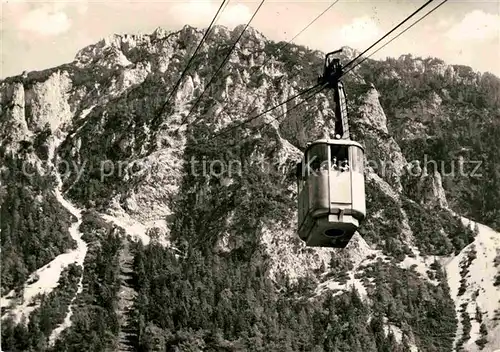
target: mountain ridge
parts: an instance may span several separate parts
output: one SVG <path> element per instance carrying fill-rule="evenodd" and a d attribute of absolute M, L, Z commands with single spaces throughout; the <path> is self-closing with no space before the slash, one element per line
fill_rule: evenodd
<path fill-rule="evenodd" d="M 136 348 L 184 350 L 216 349 L 237 350 L 347 350 L 439 351 L 457 349 L 493 351 L 498 342 L 491 338 L 498 324 L 490 311 L 478 320 L 473 311 L 464 316 L 454 305 L 440 259 L 465 253 L 478 236 L 450 211 L 450 204 L 495 226 L 495 197 L 487 201 L 464 192 L 470 187 L 479 194 L 489 187 L 472 178 L 446 176 L 446 166 L 431 172 L 410 173 L 422 151 L 447 162 L 469 138 L 454 139 L 451 126 L 469 121 L 452 116 L 479 111 L 486 116 L 473 128 L 488 137 L 499 130 L 498 99 L 480 85 L 499 87 L 498 79 L 443 64 L 435 59 L 368 60 L 345 79 L 353 134 L 367 149 L 367 193 L 368 219 L 345 251 L 305 248 L 296 235 L 294 166 L 306 141 L 332 133 L 332 98 L 323 92 L 294 110 L 299 98 L 274 112 L 275 118 L 264 116 L 228 135 L 205 142 L 202 138 L 273 106 L 313 84 L 323 59 L 322 53 L 298 46 L 281 47 L 254 30 L 247 32 L 187 124 L 180 125 L 215 70 L 211 64 L 218 61 L 238 32 L 217 27 L 207 45 L 202 46 L 197 72 L 189 72 L 158 125 L 151 124 L 203 32 L 188 26 L 177 32 L 137 36 L 116 36 L 80 50 L 74 62 L 54 69 L 0 81 L 2 148 L 0 155 L 9 172 L 1 175 L 8 193 L 1 202 L 30 203 L 42 190 L 42 203 L 51 204 L 49 194 L 57 185 L 42 169 L 34 176 L 15 179 L 8 175 L 20 175 L 23 163 L 60 160 L 75 168 L 62 179 L 63 195 L 83 211 L 81 231 L 89 249 L 81 268 L 83 290 L 78 296 L 61 283 L 52 291 L 63 307 L 80 306 L 53 347 L 46 341 L 55 327 L 39 324 L 48 315 L 61 324 L 67 313 L 52 310 L 54 296 L 37 306 L 25 330 L 8 324 L 2 331 L 2 342 L 13 350 L 57 350 L 104 347 L 118 351 L 119 319 L 115 307 L 121 285 L 118 261 L 121 251 L 121 232 L 145 243 L 130 242 L 133 255 L 133 289 L 139 293 L 132 307 Z M 31 265 L 24 276 L 18 274 L 33 250 L 18 241 L 23 228 L 34 229 L 48 211 L 42 212 L 31 225 L 2 205 L 2 249 L 8 259 L 2 267 L 2 291 L 24 284 Z M 229 165 L 234 157 L 250 166 L 264 160 L 275 167 L 266 170 L 253 166 L 241 174 L 217 176 L 190 171 L 188 160 L 219 160 Z M 61 234 L 39 236 L 29 231 L 29 238 L 50 246 L 70 236 L 63 228 Z M 497 183 L 494 154 L 484 156 L 491 185 Z M 467 294 L 466 308 L 476 306 L 485 311 L 484 302 Z M 60 138 L 61 142 L 52 155 L 49 143 Z M 427 142 L 440 139 L 448 144 L 447 148 Z M 12 260 L 18 251 L 26 253 L 19 263 Z M 465 278 L 465 285 L 480 285 L 475 278 Z M 120 162 L 125 166 L 119 176 L 114 169 Z M 100 313 L 93 311 L 91 302 L 99 302 Z M 486 153 L 477 142 L 469 147 Z M 476 258 L 470 265 L 488 265 Z M 52 251 L 54 259 L 65 248 Z M 481 319 L 485 327 L 478 335 Z"/>

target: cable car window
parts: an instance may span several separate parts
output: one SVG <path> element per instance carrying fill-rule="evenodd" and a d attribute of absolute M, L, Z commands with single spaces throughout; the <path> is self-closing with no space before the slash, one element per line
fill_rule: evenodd
<path fill-rule="evenodd" d="M 349 163 L 349 155 L 348 151 L 349 149 L 347 145 L 331 145 L 331 164 L 332 170 L 337 171 L 348 171 L 350 166 Z"/>
<path fill-rule="evenodd" d="M 310 169 L 309 172 L 317 172 L 328 168 L 328 150 L 326 144 L 317 144 L 312 146 L 308 153 L 307 158 L 307 163 Z"/>
<path fill-rule="evenodd" d="M 363 173 L 364 169 L 364 155 L 363 150 L 356 146 L 351 146 L 352 154 L 352 160 L 353 166 L 352 164 L 353 171 L 360 172 L 358 173 Z"/>
<path fill-rule="evenodd" d="M 303 180 L 305 175 L 303 175 L 303 165 L 302 161 L 296 164 L 296 176 L 297 180 Z"/>
<path fill-rule="evenodd" d="M 296 174 L 298 193 L 300 194 L 301 190 L 302 191 L 306 177 L 305 170 L 303 166 L 303 161 L 302 161 L 296 164 Z"/>

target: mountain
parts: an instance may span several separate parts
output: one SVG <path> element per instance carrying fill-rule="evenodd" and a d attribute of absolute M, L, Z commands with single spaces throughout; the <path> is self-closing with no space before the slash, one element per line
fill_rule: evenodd
<path fill-rule="evenodd" d="M 230 30 L 218 25 L 201 48 L 175 94 L 164 104 L 204 32 L 188 26 L 179 31 L 156 30 L 151 35 L 115 35 L 78 51 L 74 61 L 58 67 L 8 78 L 0 82 L 2 304 L 2 351 L 493 351 L 500 348 L 500 167 L 500 79 L 488 73 L 478 73 L 465 66 L 448 65 L 438 59 L 407 56 L 383 61 L 367 60 L 345 77 L 352 137 L 366 147 L 365 173 L 368 216 L 346 249 L 306 248 L 296 234 L 297 211 L 294 167 L 308 141 L 333 134 L 333 96 L 325 90 L 299 106 L 302 96 L 242 125 L 249 119 L 315 84 L 323 64 L 324 54 L 304 47 L 272 42 L 251 27 L 247 30 L 216 77 L 208 84 L 244 26 Z M 355 50 L 344 48 L 343 63 L 356 56 Z"/>

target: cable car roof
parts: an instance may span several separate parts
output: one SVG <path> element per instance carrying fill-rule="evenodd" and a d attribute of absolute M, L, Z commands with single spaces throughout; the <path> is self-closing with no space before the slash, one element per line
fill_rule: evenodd
<path fill-rule="evenodd" d="M 305 151 L 306 152 L 314 145 L 320 144 L 335 145 L 339 145 L 356 146 L 360 148 L 364 151 L 364 147 L 359 143 L 352 140 L 346 139 L 320 139 L 314 141 L 307 144 Z"/>

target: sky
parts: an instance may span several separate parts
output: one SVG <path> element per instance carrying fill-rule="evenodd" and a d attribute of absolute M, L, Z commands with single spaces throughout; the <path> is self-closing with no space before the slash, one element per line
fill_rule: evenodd
<path fill-rule="evenodd" d="M 0 78 L 21 74 L 25 70 L 40 70 L 71 62 L 80 49 L 114 33 L 125 34 L 152 33 L 158 26 L 173 31 L 187 24 L 201 28 L 208 27 L 222 0 L 110 0 L 88 1 L 84 0 L 46 1 L 1 0 L 2 4 L 1 11 L 0 51 L 1 60 Z M 500 77 L 500 0 L 479 1 L 461 0 L 449 0 L 445 4 L 371 57 L 377 60 L 409 53 L 415 56 L 442 58 L 446 63 L 467 65 L 480 72 L 488 71 Z M 340 0 L 318 20 L 292 42 L 324 51 L 333 51 L 345 45 L 361 50 L 365 49 L 423 4 L 426 0 Z M 335 0 L 267 0 L 250 24 L 271 40 L 290 40 Z M 260 3 L 255 0 L 230 0 L 222 15 L 217 22 L 230 28 L 240 24 L 246 24 Z M 438 4 L 442 0 L 435 0 L 428 9 Z M 418 19 L 428 8 L 413 18 Z"/>

